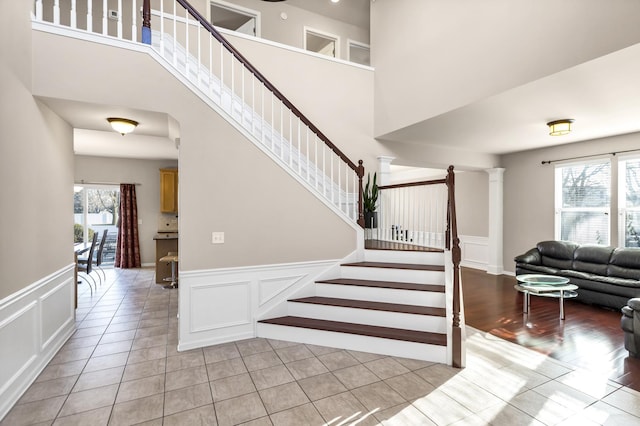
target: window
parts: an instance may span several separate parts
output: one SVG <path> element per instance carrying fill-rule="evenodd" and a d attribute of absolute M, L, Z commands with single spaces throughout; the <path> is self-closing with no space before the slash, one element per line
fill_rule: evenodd
<path fill-rule="evenodd" d="M 100 239 L 105 228 L 108 230 L 107 238 L 103 255 L 103 262 L 106 263 L 112 262 L 115 257 L 115 243 L 117 235 L 117 227 L 120 192 L 118 186 L 96 185 L 89 186 L 83 185 L 76 185 L 74 188 L 74 243 L 81 242 L 88 242 L 93 238 L 93 234 L 97 232 Z"/>
<path fill-rule="evenodd" d="M 555 207 L 555 239 L 568 240 L 581 244 L 589 243 L 605 245 L 610 245 L 610 210 L 611 164 L 609 160 L 601 160 L 587 163 L 561 165 L 556 168 Z"/>
<path fill-rule="evenodd" d="M 336 58 L 339 58 L 339 37 L 331 34 L 305 27 L 304 30 L 304 48 L 309 51 Z"/>
<path fill-rule="evenodd" d="M 348 48 L 348 60 L 355 63 L 370 66 L 370 47 L 369 45 L 351 40 L 347 40 Z"/>
<path fill-rule="evenodd" d="M 210 21 L 214 26 L 230 30 L 257 37 L 260 37 L 260 13 L 256 11 L 220 1 L 210 3 Z"/>
<path fill-rule="evenodd" d="M 640 247 L 640 158 L 624 158 L 619 161 L 619 188 L 618 192 L 619 216 L 619 245 L 626 247 Z"/>

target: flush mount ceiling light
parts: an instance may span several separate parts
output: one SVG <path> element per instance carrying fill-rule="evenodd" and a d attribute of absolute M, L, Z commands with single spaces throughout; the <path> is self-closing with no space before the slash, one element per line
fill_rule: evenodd
<path fill-rule="evenodd" d="M 571 129 L 571 124 L 575 121 L 572 119 L 559 119 L 561 120 L 556 120 L 546 123 L 549 128 L 549 135 L 554 136 L 561 136 L 570 133 Z"/>
<path fill-rule="evenodd" d="M 133 132 L 139 123 L 136 121 L 124 118 L 111 117 L 106 119 L 110 124 L 113 129 L 114 130 L 124 136 L 126 134 Z"/>

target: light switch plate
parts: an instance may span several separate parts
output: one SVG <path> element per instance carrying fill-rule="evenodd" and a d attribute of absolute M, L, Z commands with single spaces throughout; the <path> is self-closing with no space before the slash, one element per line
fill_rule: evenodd
<path fill-rule="evenodd" d="M 224 232 L 212 232 L 211 237 L 211 243 L 214 244 L 223 244 L 224 242 Z"/>

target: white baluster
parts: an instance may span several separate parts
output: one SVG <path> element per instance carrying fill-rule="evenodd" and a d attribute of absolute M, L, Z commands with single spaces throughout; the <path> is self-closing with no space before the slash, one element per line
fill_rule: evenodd
<path fill-rule="evenodd" d="M 200 86 L 200 78 L 202 62 L 201 57 L 201 36 L 202 26 L 200 22 L 196 20 L 196 29 L 198 37 L 197 38 L 197 64 L 198 68 L 197 75 L 197 82 L 199 88 Z"/>
<path fill-rule="evenodd" d="M 334 197 L 335 191 L 333 186 L 334 180 L 334 158 L 333 151 L 331 151 L 330 154 L 330 177 L 331 175 L 330 184 L 330 192 L 331 202 L 335 204 L 335 200 Z"/>
<path fill-rule="evenodd" d="M 189 40 L 189 14 L 187 9 L 185 9 L 185 65 L 185 75 L 189 80 L 189 67 L 190 63 L 189 58 L 190 47 Z"/>
<path fill-rule="evenodd" d="M 54 2 L 53 11 L 53 23 L 59 25 L 60 23 L 60 9 L 59 0 L 55 0 Z"/>
<path fill-rule="evenodd" d="M 251 133 L 254 134 L 255 130 L 255 117 L 256 113 L 255 100 L 255 91 L 256 79 L 255 74 L 251 73 L 251 86 L 252 90 L 251 111 L 251 129 L 252 129 Z"/>
<path fill-rule="evenodd" d="M 160 44 L 159 42 L 161 56 L 166 59 L 164 47 L 164 40 L 165 36 L 164 31 L 164 1 L 162 0 L 160 2 L 160 18 L 159 16 L 160 24 Z"/>
<path fill-rule="evenodd" d="M 263 146 L 265 143 L 265 122 L 264 101 L 264 96 L 265 88 L 264 83 L 261 82 L 261 114 L 260 118 L 261 118 L 260 122 L 261 130 L 261 135 Z"/>
<path fill-rule="evenodd" d="M 353 207 L 353 217 L 356 221 L 357 220 L 359 219 L 358 214 L 358 201 L 356 201 L 357 196 L 358 198 L 359 191 L 357 187 L 357 176 L 354 171 L 353 175 L 352 190 L 354 195 L 352 199 Z"/>
<path fill-rule="evenodd" d="M 289 167 L 293 169 L 293 146 L 292 141 L 293 137 L 292 120 L 292 111 L 288 109 L 289 123 Z"/>
<path fill-rule="evenodd" d="M 244 119 L 245 113 L 245 66 L 243 62 L 240 63 L 241 67 L 240 71 L 241 83 L 241 117 L 240 121 L 242 127 L 245 127 Z"/>
<path fill-rule="evenodd" d="M 297 134 L 298 144 L 298 175 L 301 175 L 301 118 L 297 116 L 298 120 L 298 130 Z"/>
<path fill-rule="evenodd" d="M 102 34 L 107 36 L 108 32 L 108 4 L 107 0 L 103 0 L 103 5 L 102 10 L 103 14 L 102 21 Z"/>
<path fill-rule="evenodd" d="M 280 158 L 284 160 L 284 144 L 283 140 L 284 134 L 284 117 L 283 104 L 278 98 L 278 101 L 280 105 L 280 126 L 279 130 L 280 138 L 279 136 L 280 146 Z"/>
<path fill-rule="evenodd" d="M 92 26 L 93 22 L 92 11 L 92 0 L 87 0 L 87 29 L 88 33 L 93 31 Z"/>
<path fill-rule="evenodd" d="M 208 48 L 209 56 L 209 68 L 208 66 L 209 74 L 208 76 L 209 80 L 209 86 L 208 90 L 212 98 L 213 96 L 213 83 L 214 79 L 213 68 L 213 37 L 210 33 L 209 36 L 209 50 Z"/>
<path fill-rule="evenodd" d="M 70 27 L 73 28 L 77 28 L 77 15 L 76 4 L 76 0 L 71 0 L 70 13 Z"/>
<path fill-rule="evenodd" d="M 132 0 L 132 21 L 131 36 L 131 40 L 133 41 L 137 41 L 137 15 L 136 4 L 136 0 Z"/>
<path fill-rule="evenodd" d="M 317 191 L 319 187 L 318 176 L 318 153 L 317 149 L 318 147 L 317 136 L 314 131 L 314 172 L 315 184 Z"/>
<path fill-rule="evenodd" d="M 220 104 L 222 107 L 222 102 L 223 88 L 225 87 L 224 78 L 224 60 L 223 62 L 224 54 L 224 48 L 220 43 Z"/>
<path fill-rule="evenodd" d="M 36 18 L 38 21 L 42 21 L 43 19 L 43 5 L 42 0 L 37 0 L 35 4 L 35 10 Z"/>
<path fill-rule="evenodd" d="M 117 33 L 117 37 L 121 39 L 123 38 L 123 29 L 122 10 L 123 12 L 122 5 L 122 0 L 118 0 L 118 6 L 117 4 L 118 10 Z"/>
<path fill-rule="evenodd" d="M 307 170 L 307 177 L 306 179 L 309 184 L 310 176 L 310 157 L 311 157 L 309 149 L 309 127 L 307 126 L 305 127 L 306 137 L 306 150 L 307 164 L 306 162 Z"/>
<path fill-rule="evenodd" d="M 326 146 L 323 141 L 322 146 L 321 144 L 322 150 L 322 176 L 323 194 L 325 197 L 327 196 L 326 191 Z"/>
<path fill-rule="evenodd" d="M 173 23 L 173 48 L 172 52 L 173 60 L 173 64 L 177 69 L 177 13 L 176 6 L 177 2 L 174 1 L 173 6 L 173 17 L 172 15 Z"/>

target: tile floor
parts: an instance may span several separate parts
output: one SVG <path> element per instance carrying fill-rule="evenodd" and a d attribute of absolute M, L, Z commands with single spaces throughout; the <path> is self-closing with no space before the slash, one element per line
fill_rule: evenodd
<path fill-rule="evenodd" d="M 94 296 L 81 285 L 77 315 L 77 331 L 3 420 L 0 425 L 235 425 L 379 425 L 586 425 L 609 424 L 640 425 L 640 393 L 588 372 L 579 370 L 488 334 L 468 329 L 467 369 L 459 370 L 439 364 L 258 338 L 177 353 L 177 290 L 165 290 L 153 283 L 153 270 L 137 270 L 107 270 L 107 280 Z"/>

